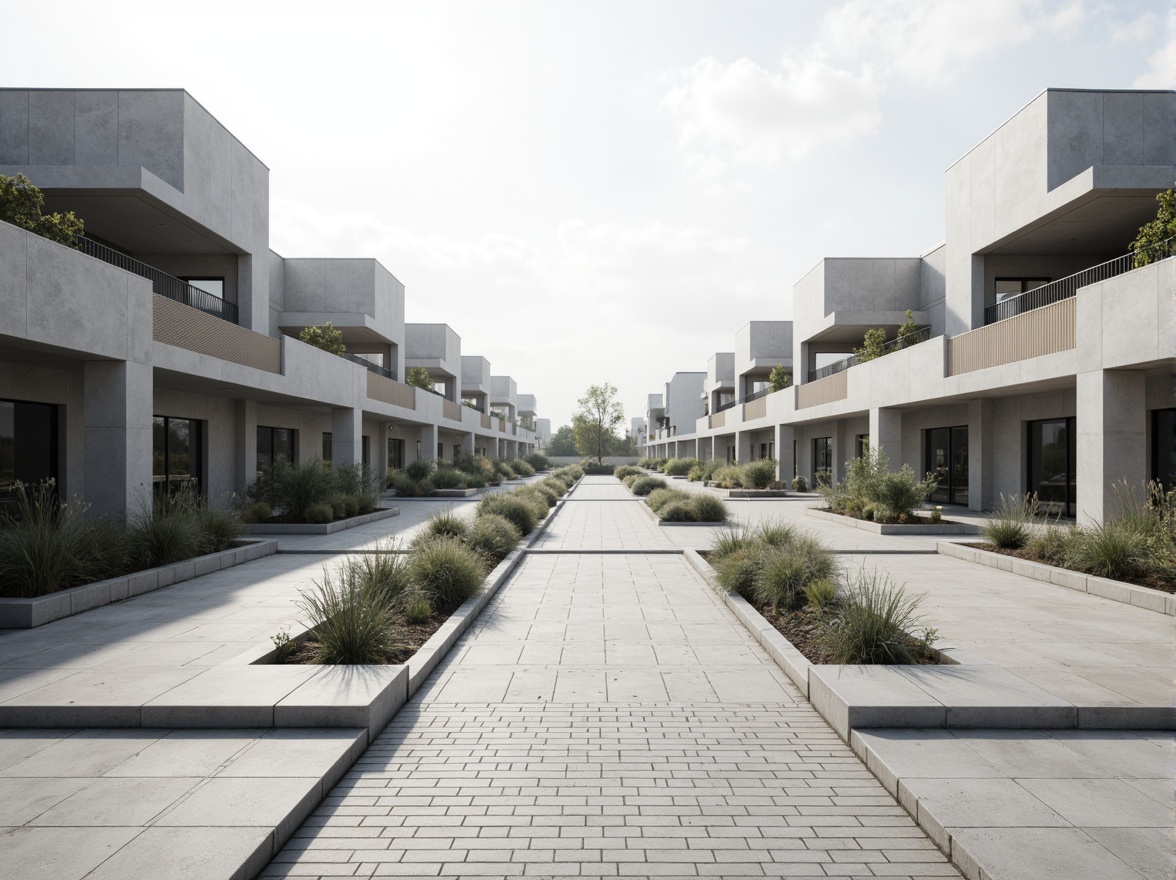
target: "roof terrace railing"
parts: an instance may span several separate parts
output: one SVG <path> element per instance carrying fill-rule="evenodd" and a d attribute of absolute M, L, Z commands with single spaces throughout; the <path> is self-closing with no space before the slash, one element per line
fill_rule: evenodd
<path fill-rule="evenodd" d="M 1079 288 L 1115 277 L 1136 268 L 1136 252 L 1132 252 L 1065 277 L 1045 284 L 1026 292 L 1006 299 L 985 308 L 984 315 L 985 326 L 1076 296 Z M 1145 249 L 1152 262 L 1173 255 L 1176 238 L 1171 238 L 1163 242 Z"/>
<path fill-rule="evenodd" d="M 238 306 L 216 295 L 200 289 L 118 251 L 83 236 L 74 236 L 78 249 L 90 256 L 151 281 L 154 293 L 184 304 L 234 324 L 238 324 Z"/>
<path fill-rule="evenodd" d="M 930 339 L 931 335 L 931 327 L 925 327 L 914 332 L 902 335 L 884 344 L 877 355 L 863 360 L 856 355 L 852 355 L 809 373 L 808 380 L 812 382 L 844 371 L 858 364 L 913 346 Z"/>
<path fill-rule="evenodd" d="M 396 373 L 357 354 L 346 353 L 342 356 L 348 360 L 363 366 L 369 371 L 393 380 L 397 380 Z"/>

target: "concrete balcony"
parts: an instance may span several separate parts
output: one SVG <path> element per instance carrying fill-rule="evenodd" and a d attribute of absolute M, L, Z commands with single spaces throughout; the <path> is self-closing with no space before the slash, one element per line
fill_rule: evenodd
<path fill-rule="evenodd" d="M 460 400 L 460 378 L 462 374 L 461 339 L 447 324 L 405 324 L 405 369 L 416 368 L 425 368 L 433 382 L 444 387 L 442 396 L 457 404 Z"/>

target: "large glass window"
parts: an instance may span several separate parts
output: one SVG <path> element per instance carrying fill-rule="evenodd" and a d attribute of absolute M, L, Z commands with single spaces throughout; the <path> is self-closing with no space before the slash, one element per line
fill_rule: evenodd
<path fill-rule="evenodd" d="M 405 465 L 404 439 L 388 438 L 387 443 L 387 465 L 389 470 L 402 470 Z"/>
<path fill-rule="evenodd" d="M 293 464 L 297 461 L 296 448 L 296 433 L 293 429 L 262 426 L 258 426 L 256 430 L 256 468 L 259 476 L 265 470 L 272 467 L 277 460 L 284 460 Z"/>
<path fill-rule="evenodd" d="M 15 483 L 33 484 L 58 477 L 57 406 L 47 404 L 0 400 L 0 504 L 10 501 Z"/>
<path fill-rule="evenodd" d="M 324 432 L 322 436 L 322 461 L 329 464 L 332 460 L 332 432 Z"/>
<path fill-rule="evenodd" d="M 823 483 L 828 484 L 832 478 L 832 470 L 833 458 L 831 437 L 813 439 L 813 486 Z"/>
<path fill-rule="evenodd" d="M 1176 487 L 1176 409 L 1153 410 L 1152 419 L 1152 478 L 1161 484 L 1166 492 Z"/>
<path fill-rule="evenodd" d="M 1012 298 L 1046 284 L 1050 283 L 1051 279 L 1046 277 L 1022 278 L 995 278 L 995 301 L 999 302 Z"/>
<path fill-rule="evenodd" d="M 202 490 L 202 459 L 200 423 L 194 420 L 157 416 L 153 417 L 153 483 L 156 497 L 169 496 L 185 490 L 199 494 Z"/>
<path fill-rule="evenodd" d="M 930 497 L 932 503 L 966 505 L 968 501 L 968 430 L 966 426 L 931 429 L 925 432 L 925 470 L 936 476 L 938 482 Z"/>
<path fill-rule="evenodd" d="M 1074 516 L 1076 491 L 1076 478 L 1075 467 L 1076 457 L 1075 418 L 1065 418 L 1028 422 L 1028 493 L 1036 493 L 1043 513 Z"/>

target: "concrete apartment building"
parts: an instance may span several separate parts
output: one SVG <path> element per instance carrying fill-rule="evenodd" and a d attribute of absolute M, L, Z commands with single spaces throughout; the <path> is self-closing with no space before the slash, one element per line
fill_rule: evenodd
<path fill-rule="evenodd" d="M 0 494 L 17 480 L 57 479 L 65 497 L 82 497 L 98 512 L 127 513 L 176 484 L 194 483 L 214 504 L 241 489 L 278 456 L 302 462 L 320 458 L 343 464 L 365 463 L 378 475 L 417 459 L 448 458 L 460 450 L 510 458 L 531 452 L 537 440 L 533 431 L 514 423 L 515 380 L 492 376 L 486 358 L 462 355 L 458 333 L 444 324 L 405 324 L 405 287 L 375 259 L 293 259 L 269 250 L 269 169 L 184 90 L 26 90 L 0 89 L 0 174 L 24 174 L 45 193 L 47 211 L 72 210 L 85 221 L 85 238 L 76 251 L 0 221 L 0 438 L 14 453 L 0 460 Z M 300 330 L 329 321 L 342 331 L 348 357 L 336 357 L 297 340 Z M 512 408 L 504 421 L 489 416 L 500 379 L 510 388 Z M 428 368 L 436 393 L 403 384 L 411 366 Z"/>
<path fill-rule="evenodd" d="M 1157 210 L 1156 195 L 1176 182 L 1176 93 L 1169 91 L 1098 91 L 1047 89 L 946 171 L 946 242 L 917 257 L 823 259 L 794 286 L 793 322 L 751 322 L 735 336 L 735 352 L 712 355 L 701 394 L 708 411 L 689 428 L 654 421 L 665 411 L 647 412 L 645 456 L 778 460 L 781 480 L 802 474 L 811 484 L 822 470 L 838 480 L 863 443 L 884 449 L 894 467 L 904 464 L 941 476 L 933 501 L 988 510 L 1004 495 L 1037 494 L 1046 509 L 1086 521 L 1103 519 L 1113 504 L 1111 484 L 1159 479 L 1170 487 L 1176 480 L 1176 261 L 1170 257 L 1136 269 L 1128 245 Z M 908 311 L 918 331 L 875 359 L 859 362 L 852 354 L 869 328 L 882 327 L 893 343 Z M 777 361 L 793 373 L 794 386 L 769 394 L 763 380 Z"/>

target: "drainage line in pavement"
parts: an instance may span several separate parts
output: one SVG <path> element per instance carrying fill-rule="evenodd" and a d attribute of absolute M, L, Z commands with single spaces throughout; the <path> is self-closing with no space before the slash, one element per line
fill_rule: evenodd
<path fill-rule="evenodd" d="M 917 549 L 906 550 L 898 549 L 853 549 L 847 550 L 837 549 L 831 551 L 836 555 L 938 555 L 938 550 Z"/>
<path fill-rule="evenodd" d="M 587 550 L 571 549 L 529 549 L 525 552 L 529 555 L 681 555 L 686 551 L 679 549 L 652 549 L 644 550 L 604 549 Z"/>
<path fill-rule="evenodd" d="M 408 554 L 408 550 L 375 550 L 353 549 L 321 550 L 308 549 L 284 550 L 279 549 L 275 555 L 324 555 L 328 556 L 343 555 L 393 555 Z"/>

